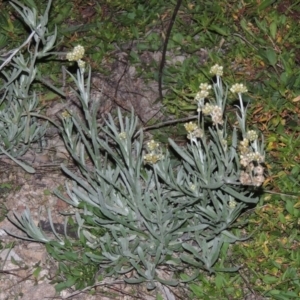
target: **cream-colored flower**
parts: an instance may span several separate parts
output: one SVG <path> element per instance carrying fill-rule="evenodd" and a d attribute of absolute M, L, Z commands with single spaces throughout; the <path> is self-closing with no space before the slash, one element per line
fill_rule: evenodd
<path fill-rule="evenodd" d="M 198 128 L 197 124 L 193 122 L 187 122 L 189 123 L 185 123 L 184 126 L 187 132 L 190 133 L 194 131 Z"/>
<path fill-rule="evenodd" d="M 194 184 L 190 184 L 190 189 L 193 191 L 195 191 L 196 187 L 196 185 Z"/>
<path fill-rule="evenodd" d="M 249 130 L 247 133 L 247 139 L 248 137 L 249 141 L 253 141 L 257 139 L 258 137 L 258 136 L 257 132 L 253 130 Z"/>
<path fill-rule="evenodd" d="M 76 45 L 78 46 L 75 46 L 73 52 L 76 57 L 78 57 L 77 60 L 82 59 L 84 55 L 85 51 L 84 47 L 80 45 Z"/>
<path fill-rule="evenodd" d="M 264 161 L 264 157 L 258 152 L 255 152 L 251 153 L 248 154 L 250 159 L 250 156 L 252 161 L 256 161 L 259 162 L 259 163 Z"/>
<path fill-rule="evenodd" d="M 240 164 L 244 167 L 246 168 L 249 164 L 250 162 L 249 158 L 245 155 L 240 155 Z"/>
<path fill-rule="evenodd" d="M 154 164 L 158 162 L 159 160 L 163 159 L 164 156 L 161 154 L 149 153 L 144 156 L 144 162 L 149 164 Z"/>
<path fill-rule="evenodd" d="M 214 125 L 220 124 L 221 125 L 222 125 L 224 121 L 223 120 L 222 109 L 218 106 L 214 106 L 212 111 L 211 114 L 212 120 Z"/>
<path fill-rule="evenodd" d="M 262 185 L 265 179 L 265 177 L 261 175 L 253 176 L 252 176 L 248 173 L 244 171 L 241 171 L 240 177 L 240 181 L 242 185 L 258 186 L 256 187 L 258 187 Z"/>
<path fill-rule="evenodd" d="M 251 171 L 253 171 L 255 167 L 253 163 L 254 162 L 250 162 L 248 166 L 248 169 Z"/>
<path fill-rule="evenodd" d="M 74 61 L 74 59 L 75 61 L 74 56 L 72 52 L 68 52 L 66 56 L 67 60 L 72 61 Z"/>
<path fill-rule="evenodd" d="M 209 93 L 207 90 L 201 90 L 196 94 L 195 99 L 197 101 L 199 101 L 207 97 L 208 97 Z"/>
<path fill-rule="evenodd" d="M 260 165 L 259 165 L 255 167 L 253 171 L 255 175 L 261 176 L 262 174 L 263 176 L 264 171 L 264 167 Z"/>
<path fill-rule="evenodd" d="M 204 135 L 204 133 L 202 129 L 198 128 L 196 129 L 192 132 L 192 133 L 195 138 L 202 138 Z"/>
<path fill-rule="evenodd" d="M 159 143 L 153 140 L 152 140 L 148 142 L 147 143 L 147 149 L 148 147 L 149 151 L 153 151 L 157 149 L 158 147 L 159 149 Z"/>
<path fill-rule="evenodd" d="M 201 83 L 199 87 L 200 90 L 210 91 L 208 90 L 212 89 L 212 86 L 206 83 Z"/>
<path fill-rule="evenodd" d="M 233 93 L 237 93 L 239 94 L 248 92 L 248 91 L 245 85 L 237 83 L 233 85 L 230 89 L 231 92 Z"/>
<path fill-rule="evenodd" d="M 84 55 L 85 51 L 84 47 L 80 45 L 76 45 L 78 46 L 75 46 L 72 52 L 67 53 L 66 58 L 70 61 L 77 61 L 82 59 Z"/>
<path fill-rule="evenodd" d="M 249 140 L 245 138 L 244 137 L 243 141 L 240 142 L 240 146 L 243 147 L 248 147 L 249 145 Z"/>
<path fill-rule="evenodd" d="M 70 114 L 66 109 L 63 113 L 62 111 L 62 114 L 61 114 L 64 119 L 66 119 L 72 116 Z"/>
<path fill-rule="evenodd" d="M 241 171 L 240 176 L 240 178 L 239 178 L 242 185 L 251 185 L 252 181 L 250 175 L 244 171 Z"/>
<path fill-rule="evenodd" d="M 244 153 L 240 155 L 240 163 L 245 167 L 249 166 L 250 163 L 254 161 L 256 161 L 258 163 L 262 163 L 264 160 L 264 156 L 263 156 L 258 152 L 247 152 L 249 153 Z"/>
<path fill-rule="evenodd" d="M 210 103 L 206 103 L 202 109 L 202 111 L 204 115 L 208 115 L 211 114 L 212 110 L 213 112 L 214 106 L 209 104 Z"/>
<path fill-rule="evenodd" d="M 126 132 L 121 132 L 119 135 L 120 139 L 125 140 L 126 140 L 127 136 Z"/>
<path fill-rule="evenodd" d="M 217 64 L 215 65 L 212 67 L 211 66 L 210 73 L 210 74 L 218 76 L 223 76 L 223 66 L 220 66 Z"/>
<path fill-rule="evenodd" d="M 231 209 L 235 208 L 237 206 L 237 202 L 231 197 L 230 198 L 228 205 Z"/>
<path fill-rule="evenodd" d="M 86 63 L 82 60 L 80 58 L 77 62 L 80 69 L 84 70 L 85 69 L 85 65 Z"/>
<path fill-rule="evenodd" d="M 190 132 L 187 136 L 187 138 L 191 140 L 192 139 L 202 138 L 204 135 L 203 130 L 199 128 L 196 128 L 194 131 Z"/>
<path fill-rule="evenodd" d="M 243 154 L 247 154 L 249 151 L 249 140 L 245 138 L 244 137 L 243 141 L 240 141 L 240 144 L 238 148 L 242 155 Z"/>
<path fill-rule="evenodd" d="M 261 175 L 256 175 L 258 176 L 254 176 L 253 181 L 253 185 L 256 186 L 261 186 L 265 180 L 265 177 Z"/>

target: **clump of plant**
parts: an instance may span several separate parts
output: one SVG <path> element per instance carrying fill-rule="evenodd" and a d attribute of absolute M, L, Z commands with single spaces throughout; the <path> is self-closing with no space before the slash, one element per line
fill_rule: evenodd
<path fill-rule="evenodd" d="M 56 38 L 56 31 L 50 35 L 47 28 L 48 17 L 51 1 L 50 1 L 43 16 L 38 16 L 34 8 L 30 9 L 15 0 L 9 2 L 20 15 L 31 32 L 26 41 L 19 47 L 13 50 L 0 57 L 1 63 L 0 70 L 1 74 L 0 107 L 0 156 L 5 155 L 9 157 L 29 172 L 34 172 L 33 168 L 21 162 L 18 158 L 25 154 L 34 143 L 40 148 L 38 143 L 42 144 L 42 139 L 46 130 L 47 122 L 42 122 L 39 113 L 39 98 L 38 94 L 33 88 L 33 83 L 39 76 L 39 72 L 37 67 L 37 63 L 49 55 L 49 51 L 53 48 Z M 27 51 L 22 50 L 27 46 Z"/>
<path fill-rule="evenodd" d="M 168 139 L 173 156 L 154 140 L 144 140 L 143 129 L 138 129 L 138 120 L 133 111 L 124 117 L 119 109 L 116 116 L 109 115 L 103 126 L 97 123 L 97 112 L 102 99 L 90 100 L 91 70 L 83 60 L 85 50 L 80 44 L 65 56 L 70 61 L 76 62 L 79 66 L 76 76 L 68 72 L 76 86 L 75 93 L 81 105 L 83 115 L 79 116 L 71 111 L 65 111 L 62 115 L 61 133 L 67 148 L 81 173 L 73 172 L 62 164 L 62 169 L 71 180 L 65 184 L 68 197 L 57 191 L 57 195 L 75 208 L 74 216 L 66 218 L 63 238 L 56 230 L 49 212 L 49 222 L 56 239 L 50 238 L 33 222 L 29 210 L 11 220 L 28 235 L 29 240 L 45 243 L 50 255 L 60 262 L 60 274 L 63 280 L 58 289 L 73 286 L 78 289 L 91 285 L 97 280 L 97 276 L 122 278 L 129 283 L 147 283 L 148 290 L 155 288 L 157 281 L 166 285 L 177 285 L 180 281 L 174 274 L 178 271 L 190 268 L 189 276 L 185 281 L 194 280 L 202 270 L 212 273 L 221 269 L 218 260 L 222 246 L 226 243 L 233 243 L 241 239 L 232 233 L 231 228 L 242 212 L 258 201 L 258 187 L 264 182 L 264 145 L 254 130 L 248 130 L 246 123 L 246 109 L 241 95 L 248 91 L 243 84 L 235 84 L 230 89 L 231 93 L 238 96 L 237 126 L 232 129 L 228 126 L 224 114 L 229 90 L 222 82 L 223 68 L 217 64 L 210 69 L 213 79 L 212 84 L 202 83 L 195 98 L 198 108 L 198 121 L 185 124 L 189 144 L 180 148 L 173 140 Z M 29 37 L 35 39 L 27 60 L 21 55 L 16 58 L 14 53 L 3 63 L 11 66 L 3 73 L 6 80 L 4 95 L 12 101 L 17 121 L 24 122 L 22 131 L 17 131 L 17 136 L 21 136 L 19 142 L 7 150 L 21 152 L 26 148 L 18 146 L 38 140 L 43 134 L 32 121 L 38 115 L 35 111 L 38 98 L 31 85 L 37 73 L 36 63 L 39 58 L 46 56 L 54 44 L 56 34 L 48 34 L 46 26 L 50 1 L 43 17 L 37 18 L 35 10 L 30 10 L 17 2 L 13 1 L 32 32 Z M 236 270 L 236 268 L 225 268 L 221 270 Z M 14 157 L 2 148 L 3 153 Z M 210 90 L 214 90 L 214 96 L 210 96 Z"/>
<path fill-rule="evenodd" d="M 129 283 L 139 283 L 146 282 L 148 289 L 154 289 L 157 281 L 167 285 L 177 285 L 179 280 L 165 271 L 175 271 L 189 268 L 194 271 L 186 281 L 193 280 L 203 269 L 211 273 L 221 269 L 217 262 L 223 243 L 233 243 L 241 239 L 231 232 L 231 227 L 243 211 L 258 201 L 257 188 L 264 182 L 264 153 L 263 144 L 254 130 L 248 130 L 246 124 L 246 109 L 241 95 L 248 91 L 243 84 L 234 84 L 229 91 L 238 96 L 239 102 L 237 117 L 237 125 L 230 133 L 224 115 L 225 107 L 228 96 L 228 90 L 222 83 L 223 68 L 217 65 L 211 67 L 211 73 L 215 80 L 212 84 L 202 83 L 195 99 L 198 106 L 198 121 L 184 124 L 188 134 L 189 144 L 185 147 L 178 146 L 173 140 L 169 139 L 170 146 L 176 154 L 176 159 L 155 140 L 145 141 L 142 129 L 138 129 L 138 121 L 133 111 L 129 116 L 123 116 L 119 109 L 116 116 L 109 114 L 104 126 L 97 124 L 97 111 L 101 103 L 101 99 L 91 101 L 90 94 L 91 70 L 83 63 L 84 48 L 79 45 L 66 56 L 69 60 L 78 62 L 79 67 L 76 77 L 69 73 L 78 88 L 75 92 L 82 106 L 83 118 L 67 110 L 62 116 L 63 128 L 62 135 L 66 146 L 80 171 L 80 175 L 62 165 L 62 169 L 72 180 L 66 183 L 67 198 L 57 191 L 59 197 L 77 209 L 73 219 L 84 250 L 83 254 L 87 263 L 93 262 L 97 265 L 98 273 L 105 277 L 120 277 Z M 51 245 L 58 242 L 61 254 L 71 239 L 65 229 L 66 241 L 56 233 L 50 217 L 50 222 L 58 241 L 53 241 L 44 234 L 41 229 L 35 226 L 27 210 L 22 216 L 16 216 L 18 226 L 24 230 L 31 239 Z M 212 88 L 214 92 L 214 97 L 209 96 Z M 223 270 L 236 270 L 236 268 L 223 268 Z M 97 233 L 103 227 L 105 232 Z"/>

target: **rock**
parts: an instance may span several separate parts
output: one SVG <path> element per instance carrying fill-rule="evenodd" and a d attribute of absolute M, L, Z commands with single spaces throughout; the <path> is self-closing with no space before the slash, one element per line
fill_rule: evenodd
<path fill-rule="evenodd" d="M 35 300 L 50 299 L 55 296 L 56 292 L 54 286 L 47 283 L 41 283 L 41 284 L 30 286 L 31 285 L 26 285 L 26 287 L 23 291 L 22 290 L 23 294 L 22 300 Z"/>
<path fill-rule="evenodd" d="M 9 261 L 13 259 L 13 260 L 18 261 L 22 261 L 22 258 L 13 250 L 15 249 L 3 249 L 2 251 L 1 249 L 0 256 L 0 260 L 6 262 L 4 261 Z"/>

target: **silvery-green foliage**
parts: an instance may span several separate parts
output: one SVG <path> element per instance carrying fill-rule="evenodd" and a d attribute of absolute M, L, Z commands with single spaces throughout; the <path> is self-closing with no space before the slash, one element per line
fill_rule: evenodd
<path fill-rule="evenodd" d="M 58 195 L 71 205 L 78 207 L 84 203 L 94 207 L 101 212 L 101 216 L 93 216 L 95 226 L 101 226 L 107 229 L 106 235 L 99 237 L 93 236 L 84 225 L 84 221 L 80 219 L 79 225 L 92 251 L 86 254 L 95 261 L 107 276 L 116 276 L 134 271 L 132 277 L 125 280 L 131 283 L 148 282 L 148 289 L 155 288 L 155 280 L 170 285 L 177 284 L 177 280 L 161 278 L 160 267 L 167 266 L 174 271 L 187 266 L 195 267 L 195 272 L 191 279 L 198 275 L 200 268 L 213 273 L 222 246 L 225 242 L 232 243 L 240 239 L 230 232 L 230 227 L 249 203 L 256 203 L 258 199 L 253 190 L 239 182 L 240 170 L 239 156 L 237 152 L 238 142 L 236 129 L 233 130 L 230 147 L 223 143 L 227 133 L 211 127 L 203 139 L 195 140 L 186 148 L 179 147 L 174 141 L 169 140 L 171 146 L 180 157 L 180 163 L 172 161 L 168 152 L 150 167 L 144 165 L 143 132 L 137 129 L 137 119 L 132 112 L 131 116 L 123 117 L 119 109 L 116 119 L 109 115 L 105 126 L 97 126 L 96 113 L 99 103 L 90 103 L 89 93 L 90 71 L 86 84 L 83 84 L 83 73 L 78 69 L 77 79 L 73 77 L 78 87 L 78 97 L 81 102 L 85 116 L 85 122 L 70 112 L 70 116 L 63 120 L 65 129 L 63 135 L 68 149 L 80 168 L 81 176 L 75 174 L 62 165 L 63 169 L 74 182 L 66 184 L 68 198 Z M 228 94 L 218 91 L 216 95 L 223 108 Z M 102 255 L 93 255 L 93 249 L 102 249 Z M 89 213 L 86 209 L 84 215 Z"/>
<path fill-rule="evenodd" d="M 152 141 L 145 144 L 142 129 L 138 130 L 138 121 L 133 112 L 125 118 L 119 109 L 116 116 L 109 115 L 103 127 L 97 123 L 97 111 L 102 102 L 90 99 L 91 70 L 87 68 L 85 77 L 85 63 L 81 60 L 84 50 L 80 45 L 80 57 L 75 55 L 79 66 L 76 77 L 69 73 L 76 85 L 74 92 L 81 104 L 83 117 L 69 111 L 62 115 L 63 129 L 62 134 L 66 147 L 81 172 L 75 172 L 62 165 L 63 170 L 71 180 L 66 183 L 67 197 L 57 191 L 59 197 L 77 209 L 74 215 L 78 237 L 90 250 L 84 254 L 98 264 L 102 275 L 115 277 L 127 274 L 125 280 L 130 283 L 146 282 L 149 289 L 155 288 L 155 281 L 168 285 L 176 285 L 179 281 L 172 277 L 167 278 L 162 269 L 174 271 L 189 267 L 195 270 L 188 280 L 196 279 L 201 269 L 211 273 L 215 271 L 222 246 L 226 243 L 235 243 L 239 238 L 233 235 L 230 229 L 240 214 L 248 205 L 257 203 L 258 198 L 253 187 L 261 185 L 263 178 L 263 145 L 258 141 L 256 132 L 246 130 L 246 110 L 243 105 L 241 94 L 247 90 L 242 84 L 234 85 L 233 93 L 238 93 L 240 101 L 238 119 L 240 133 L 234 128 L 229 140 L 223 116 L 228 92 L 223 90 L 221 78 L 223 71 L 221 67 L 216 65 L 213 69 L 218 81 L 213 85 L 215 97 L 212 103 L 204 103 L 212 86 L 205 84 L 200 84 L 201 89 L 197 95 L 199 117 L 198 124 L 190 123 L 186 126 L 190 143 L 185 147 L 181 147 L 169 138 L 170 145 L 177 154 L 178 159 L 171 158 L 169 152 L 163 153 L 158 144 Z M 37 48 L 27 61 L 21 56 L 12 59 L 12 67 L 6 72 L 11 80 L 7 80 L 5 97 L 10 96 L 15 108 L 17 120 L 25 120 L 24 133 L 30 128 L 32 112 L 36 107 L 36 95 L 30 92 L 29 87 L 37 71 L 30 62 L 39 56 Z M 52 242 L 34 223 L 27 209 L 20 217 L 15 214 L 15 224 L 25 232 L 30 239 L 45 243 Z M 42 29 L 45 22 L 37 23 L 34 18 L 36 13 L 27 9 L 22 12 L 29 21 L 28 26 L 35 32 L 32 36 L 37 44 L 40 39 L 47 50 L 53 46 L 53 38 L 41 38 L 47 31 Z M 211 117 L 213 124 L 205 131 L 203 115 Z M 25 144 L 39 134 L 33 131 L 26 135 Z M 54 233 L 63 248 L 64 242 L 56 233 L 49 214 Z M 99 228 L 105 228 L 107 232 L 103 235 L 95 234 Z M 27 109 L 18 115 L 18 103 Z M 74 49 L 70 58 L 74 60 Z M 22 72 L 18 74 L 19 68 L 23 68 Z"/>
<path fill-rule="evenodd" d="M 48 14 L 51 4 L 51 0 L 48 4 L 45 14 L 42 16 L 38 16 L 34 8 L 30 9 L 22 5 L 20 2 L 14 0 L 9 2 L 22 17 L 24 22 L 29 26 L 31 33 L 27 39 L 20 47 L 9 52 L 6 56 L 0 57 L 2 62 L 0 67 L 1 75 L 1 84 L 0 91 L 1 95 L 0 106 L 0 155 L 6 155 L 30 172 L 35 170 L 16 159 L 25 153 L 33 143 L 36 143 L 41 140 L 45 133 L 47 124 L 37 117 L 39 112 L 38 109 L 39 97 L 36 92 L 32 89 L 32 83 L 39 77 L 37 65 L 38 59 L 48 55 L 47 51 L 51 50 L 56 39 L 56 30 L 53 34 L 49 34 L 46 26 L 48 21 Z M 27 49 L 26 53 L 21 52 L 26 47 Z"/>
<path fill-rule="evenodd" d="M 9 234 L 18 238 L 36 242 L 47 243 L 51 242 L 51 239 L 47 237 L 45 233 L 36 225 L 31 216 L 30 211 L 27 207 L 26 209 L 22 214 L 20 217 L 14 213 L 14 218 L 8 216 L 8 219 L 17 227 L 21 228 L 26 233 L 28 237 L 20 236 L 14 234 L 10 232 L 8 232 Z M 57 239 L 60 241 L 60 245 L 64 243 L 56 232 L 51 218 L 51 214 L 49 210 L 48 209 L 48 214 L 52 230 Z"/>
<path fill-rule="evenodd" d="M 91 70 L 87 70 L 88 75 L 86 79 L 83 70 L 79 69 L 76 77 L 70 74 L 77 85 L 76 93 L 84 112 L 83 118 L 70 111 L 63 115 L 63 136 L 66 146 L 79 168 L 80 174 L 72 171 L 62 164 L 62 168 L 72 181 L 66 183 L 67 197 L 57 191 L 59 197 L 79 210 L 74 214 L 79 236 L 84 237 L 85 245 L 91 250 L 84 253 L 98 265 L 102 275 L 115 277 L 127 274 L 126 281 L 130 283 L 146 282 L 149 289 L 155 288 L 155 281 L 168 285 L 175 285 L 179 282 L 172 277 L 166 278 L 162 271 L 163 267 L 173 271 L 189 267 L 195 270 L 188 280 L 198 277 L 200 270 L 206 270 L 211 273 L 215 271 L 222 246 L 226 243 L 233 243 L 240 239 L 231 233 L 230 228 L 247 205 L 258 202 L 254 189 L 240 182 L 241 170 L 237 129 L 233 130 L 230 145 L 227 144 L 226 122 L 221 128 L 218 124 L 209 128 L 209 132 L 205 134 L 192 124 L 195 131 L 190 130 L 190 144 L 186 147 L 180 147 L 170 139 L 169 144 L 178 155 L 179 159 L 175 161 L 168 152 L 163 155 L 152 152 L 147 156 L 145 149 L 157 151 L 158 144 L 151 142 L 144 145 L 143 131 L 138 129 L 138 121 L 133 112 L 129 116 L 123 117 L 119 109 L 116 117 L 109 115 L 104 126 L 97 125 L 97 110 L 101 102 L 91 101 L 90 92 Z M 30 215 L 26 211 L 26 215 L 16 216 L 19 226 L 33 239 L 43 241 L 44 237 L 43 232 L 32 226 Z M 215 89 L 216 103 L 224 109 L 227 95 L 219 84 Z M 99 236 L 93 234 L 96 228 L 106 228 L 106 234 Z M 255 142 L 255 150 L 264 148 Z M 237 269 L 227 267 L 225 270 L 232 271 Z M 247 132 L 240 133 L 246 136 Z"/>
<path fill-rule="evenodd" d="M 205 269 L 213 273 L 213 267 L 219 256 L 220 250 L 224 242 L 234 243 L 239 239 L 230 233 L 230 227 L 249 203 L 257 203 L 258 199 L 257 195 L 247 187 L 243 186 L 239 183 L 239 159 L 236 152 L 237 144 L 236 131 L 233 132 L 232 143 L 227 151 L 224 151 L 218 135 L 211 129 L 210 140 L 203 139 L 184 148 L 180 147 L 173 141 L 169 139 L 170 144 L 182 160 L 182 164 L 175 168 L 172 165 L 171 161 L 166 153 L 166 159 L 160 161 L 153 166 L 157 174 L 173 193 L 177 192 L 177 197 L 172 201 L 185 215 L 186 222 L 182 229 L 183 236 L 180 238 L 183 242 L 182 246 L 185 251 L 182 251 L 180 257 L 183 261 L 193 266 Z M 230 205 L 231 201 L 234 201 L 234 206 Z"/>

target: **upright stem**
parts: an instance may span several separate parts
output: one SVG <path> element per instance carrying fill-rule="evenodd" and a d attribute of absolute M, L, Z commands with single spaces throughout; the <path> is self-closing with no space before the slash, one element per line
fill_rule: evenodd
<path fill-rule="evenodd" d="M 241 121 L 242 119 L 242 129 L 244 133 L 246 129 L 246 110 L 245 110 L 242 98 L 242 94 L 240 93 L 238 93 L 238 95 L 240 103 Z"/>

